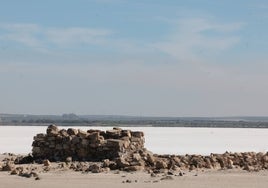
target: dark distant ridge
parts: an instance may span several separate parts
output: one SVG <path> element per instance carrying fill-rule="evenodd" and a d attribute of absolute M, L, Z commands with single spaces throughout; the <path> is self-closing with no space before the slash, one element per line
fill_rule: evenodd
<path fill-rule="evenodd" d="M 83 126 L 144 126 L 167 127 L 231 127 L 235 128 L 239 127 L 250 128 L 268 128 L 268 116 L 244 116 L 222 117 L 161 117 L 139 116 L 113 115 L 78 115 L 71 113 L 72 114 L 54 115 L 42 115 L 20 114 L 0 114 L 0 125 L 42 125 L 52 123 L 56 123 L 60 125 Z"/>
<path fill-rule="evenodd" d="M 264 122 L 268 122 L 268 116 L 229 116 L 209 117 L 197 117 L 199 116 L 193 117 L 176 117 L 158 116 L 160 117 L 154 116 L 141 116 L 119 115 L 77 115 L 72 113 L 68 114 L 58 115 L 43 115 L 21 114 L 8 114 L 0 113 L 0 118 L 5 119 L 58 119 L 77 119 L 98 120 L 188 120 L 192 121 L 197 120 L 207 121 L 205 120 L 212 121 L 243 121 Z"/>
<path fill-rule="evenodd" d="M 162 116 L 157 117 L 153 116 L 136 116 L 116 115 L 79 115 L 79 117 L 87 119 L 103 120 L 105 119 L 109 120 L 113 119 L 122 120 L 165 120 L 188 120 L 192 121 L 196 120 L 200 120 L 207 121 L 205 120 L 212 121 L 245 121 L 264 122 L 268 122 L 268 116 L 236 116 L 208 117 L 168 117 Z"/>

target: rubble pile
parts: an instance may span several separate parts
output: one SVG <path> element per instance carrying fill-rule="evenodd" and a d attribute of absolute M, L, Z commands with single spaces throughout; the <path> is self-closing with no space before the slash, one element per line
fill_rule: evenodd
<path fill-rule="evenodd" d="M 181 169 L 193 170 L 200 169 L 217 169 L 215 170 L 224 169 L 241 169 L 249 171 L 258 171 L 268 169 L 268 152 L 264 153 L 260 152 L 259 153 L 253 152 L 236 152 L 234 153 L 226 152 L 223 154 L 211 154 L 207 156 L 197 155 L 158 155 L 156 159 L 162 159 L 166 165 L 161 164 L 162 167 L 166 166 L 170 167 L 174 169 L 178 168 Z"/>

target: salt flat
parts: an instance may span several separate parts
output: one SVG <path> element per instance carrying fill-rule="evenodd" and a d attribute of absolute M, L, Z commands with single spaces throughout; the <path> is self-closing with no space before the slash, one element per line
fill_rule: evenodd
<path fill-rule="evenodd" d="M 235 152 L 244 152 L 249 151 L 264 152 L 268 151 L 268 146 L 267 142 L 268 134 L 268 129 L 252 129 L 230 128 L 177 128 L 155 127 L 123 127 L 124 129 L 139 130 L 144 131 L 145 135 L 145 146 L 147 149 L 159 154 L 199 154 L 222 153 L 226 151 Z M 31 152 L 31 145 L 33 140 L 33 136 L 39 133 L 45 133 L 47 126 L 0 126 L 0 153 L 7 152 L 27 154 Z M 98 129 L 103 130 L 112 129 L 112 127 L 75 127 L 83 130 L 94 129 Z M 67 129 L 68 127 L 59 127 Z"/>

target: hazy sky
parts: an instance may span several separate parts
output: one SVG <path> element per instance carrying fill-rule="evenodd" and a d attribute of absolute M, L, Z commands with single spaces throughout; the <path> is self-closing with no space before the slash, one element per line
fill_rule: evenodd
<path fill-rule="evenodd" d="M 171 0 L 21 0 L 2 0 L 0 6 L 0 113 L 63 114 L 61 113 L 160 116 L 218 116 L 241 115 L 268 115 L 268 0 L 187 0 L 183 1 Z"/>

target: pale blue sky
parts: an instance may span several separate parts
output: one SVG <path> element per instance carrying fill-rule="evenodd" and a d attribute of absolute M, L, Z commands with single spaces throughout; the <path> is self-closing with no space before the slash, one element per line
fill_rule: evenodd
<path fill-rule="evenodd" d="M 160 0 L 42 0 L 1 0 L 0 5 L 0 84 L 1 88 L 0 113 L 60 114 L 65 113 L 90 114 L 131 115 L 156 116 L 224 116 L 247 115 L 268 115 L 267 107 L 268 103 L 268 2 L 264 0 L 239 0 L 235 1 L 207 0 L 168 1 Z"/>

